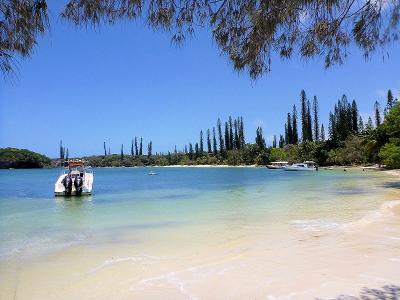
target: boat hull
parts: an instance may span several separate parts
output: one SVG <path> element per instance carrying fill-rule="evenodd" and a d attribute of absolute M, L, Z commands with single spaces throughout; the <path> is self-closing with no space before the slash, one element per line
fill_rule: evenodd
<path fill-rule="evenodd" d="M 63 184 L 63 180 L 65 176 L 64 174 L 60 176 L 55 184 L 55 188 L 54 192 L 55 196 L 83 196 L 90 195 L 92 194 L 93 180 L 93 174 L 91 173 L 85 173 L 83 182 L 82 191 L 83 192 L 77 193 L 77 192 L 73 183 L 71 193 L 66 193 L 65 188 Z"/>
<path fill-rule="evenodd" d="M 64 193 L 66 192 L 55 192 L 55 196 L 65 197 L 76 196 L 88 196 L 92 194 L 92 192 L 84 192 L 82 191 L 81 193 L 77 194 L 76 191 L 73 191 L 69 194 Z"/>
<path fill-rule="evenodd" d="M 284 167 L 283 166 L 279 166 L 267 165 L 266 167 L 269 169 L 283 169 Z"/>
<path fill-rule="evenodd" d="M 290 167 L 284 167 L 283 169 L 286 171 L 316 171 L 316 168 L 306 168 Z"/>

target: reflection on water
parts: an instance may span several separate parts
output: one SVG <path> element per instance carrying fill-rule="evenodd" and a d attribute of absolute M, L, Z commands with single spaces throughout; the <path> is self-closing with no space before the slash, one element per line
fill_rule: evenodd
<path fill-rule="evenodd" d="M 83 205 L 87 205 L 92 204 L 92 195 L 87 195 L 85 196 L 69 196 L 63 197 L 65 196 L 59 196 L 55 197 L 55 201 L 57 205 L 68 208 L 69 207 L 80 207 Z"/>

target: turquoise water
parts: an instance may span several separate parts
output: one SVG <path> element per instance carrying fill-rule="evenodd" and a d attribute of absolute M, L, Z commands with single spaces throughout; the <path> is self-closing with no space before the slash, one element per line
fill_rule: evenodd
<path fill-rule="evenodd" d="M 159 176 L 148 176 L 149 168 L 106 168 L 94 170 L 94 194 L 88 197 L 76 198 L 53 197 L 54 185 L 61 169 L 25 170 L 0 170 L 0 261 L 17 257 L 29 257 L 51 253 L 81 244 L 90 245 L 113 243 L 129 243 L 134 246 L 154 242 L 155 236 L 177 233 L 192 227 L 192 235 L 214 233 L 217 239 L 229 238 L 274 226 L 310 225 L 307 221 L 317 221 L 328 226 L 338 222 L 351 221 L 376 208 L 386 199 L 394 181 L 378 172 L 349 171 L 287 172 L 262 168 L 152 168 Z"/>

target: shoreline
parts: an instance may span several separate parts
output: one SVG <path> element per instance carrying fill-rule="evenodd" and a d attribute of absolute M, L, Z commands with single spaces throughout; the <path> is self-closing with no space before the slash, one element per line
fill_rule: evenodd
<path fill-rule="evenodd" d="M 264 165 L 255 165 L 257 164 L 249 165 L 212 165 L 206 164 L 208 165 L 166 165 L 164 166 L 160 165 L 144 166 L 146 165 L 140 166 L 97 166 L 91 168 L 100 168 L 98 169 L 107 168 L 268 168 Z M 400 176 L 400 169 L 387 169 L 383 167 L 379 167 L 378 165 L 369 166 L 355 165 L 345 166 L 333 165 L 331 166 L 320 166 L 319 169 L 322 170 L 353 170 L 376 171 L 381 171 L 389 175 Z M 56 167 L 30 168 L 5 168 L 1 170 L 37 170 L 58 169 L 63 167 L 58 166 Z"/>
<path fill-rule="evenodd" d="M 400 176 L 400 169 L 395 169 L 391 170 L 384 170 L 384 173 L 394 176 Z"/>
<path fill-rule="evenodd" d="M 197 168 L 262 168 L 266 166 L 252 165 L 173 165 L 161 166 L 155 165 L 157 166 L 144 166 L 147 167 L 168 168 L 192 168 L 190 167 Z"/>

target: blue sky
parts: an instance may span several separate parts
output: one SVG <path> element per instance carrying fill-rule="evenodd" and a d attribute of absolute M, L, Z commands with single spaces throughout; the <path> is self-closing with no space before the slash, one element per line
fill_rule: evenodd
<path fill-rule="evenodd" d="M 189 40 L 181 47 L 171 46 L 169 34 L 156 32 L 139 22 L 120 22 L 111 26 L 103 26 L 99 29 L 78 28 L 58 18 L 56 8 L 50 7 L 52 13 L 50 33 L 41 39 L 31 58 L 18 61 L 18 78 L 12 83 L 0 79 L 0 147 L 28 148 L 55 157 L 58 153 L 58 145 L 61 138 L 69 149 L 71 156 L 103 153 L 103 141 L 110 145 L 112 152 L 118 153 L 122 143 L 128 150 L 133 136 L 142 136 L 145 142 L 152 140 L 154 152 L 173 150 L 175 143 L 179 149 L 189 142 L 197 141 L 200 130 L 213 127 L 218 117 L 225 119 L 230 115 L 244 117 L 247 141 L 253 141 L 256 127 L 262 125 L 267 139 L 282 132 L 287 113 L 294 104 L 298 105 L 300 91 L 304 88 L 310 100 L 316 94 L 320 105 L 320 117 L 327 129 L 327 117 L 335 102 L 345 93 L 350 100 L 356 99 L 363 116 L 371 114 L 375 100 L 385 103 L 387 89 L 392 89 L 397 97 L 400 89 L 400 45 L 391 46 L 389 50 L 390 56 L 382 60 L 382 52 L 377 52 L 367 63 L 357 49 L 353 50 L 345 65 L 325 70 L 320 59 L 305 61 L 296 57 L 288 61 L 276 59 L 272 62 L 272 72 L 255 81 L 251 80 L 247 74 L 234 71 L 226 57 L 221 55 L 208 31 L 198 31 L 195 37 Z"/>

